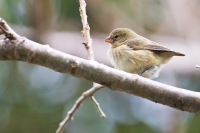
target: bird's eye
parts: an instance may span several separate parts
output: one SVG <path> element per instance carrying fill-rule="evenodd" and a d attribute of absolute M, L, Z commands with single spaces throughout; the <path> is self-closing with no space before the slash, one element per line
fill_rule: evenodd
<path fill-rule="evenodd" d="M 115 39 L 119 37 L 120 36 L 115 35 L 117 36 L 114 36 Z"/>

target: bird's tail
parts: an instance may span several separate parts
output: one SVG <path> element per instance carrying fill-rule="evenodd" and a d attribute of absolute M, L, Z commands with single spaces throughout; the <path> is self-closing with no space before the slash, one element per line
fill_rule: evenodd
<path fill-rule="evenodd" d="M 184 56 L 186 55 L 179 52 L 174 52 L 174 56 Z"/>

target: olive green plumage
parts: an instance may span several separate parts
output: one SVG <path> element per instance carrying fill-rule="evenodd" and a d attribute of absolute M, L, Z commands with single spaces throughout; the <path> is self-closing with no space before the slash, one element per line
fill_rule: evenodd
<path fill-rule="evenodd" d="M 164 64 L 168 62 L 173 56 L 186 56 L 180 52 L 176 52 L 164 47 L 137 34 L 133 31 L 129 29 L 125 28 L 119 28 L 112 31 L 109 36 L 105 41 L 109 43 L 110 43 L 110 47 L 107 53 L 108 58 L 113 66 L 118 69 L 131 73 L 138 74 L 144 77 L 152 79 L 158 77 L 159 73 L 161 70 Z"/>

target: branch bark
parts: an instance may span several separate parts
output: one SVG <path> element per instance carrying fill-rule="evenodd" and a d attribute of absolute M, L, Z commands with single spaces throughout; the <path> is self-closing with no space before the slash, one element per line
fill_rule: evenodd
<path fill-rule="evenodd" d="M 72 56 L 53 49 L 47 45 L 42 45 L 32 41 L 25 38 L 19 38 L 18 41 L 0 40 L 0 60 L 15 60 L 27 62 L 34 64 L 40 65 L 51 69 L 58 72 L 69 74 L 76 77 L 81 78 L 101 84 L 106 86 L 113 90 L 116 90 L 124 92 L 145 98 L 155 102 L 163 104 L 183 111 L 186 111 L 200 115 L 200 93 L 175 87 L 160 83 L 141 77 L 137 75 L 128 73 L 106 66 L 95 61 L 82 59 L 78 57 Z"/>
<path fill-rule="evenodd" d="M 81 19 L 83 27 L 83 31 L 81 32 L 83 37 L 84 37 L 85 42 L 82 43 L 85 45 L 87 51 L 88 59 L 90 60 L 94 60 L 94 54 L 92 48 L 92 40 L 90 36 L 90 28 L 87 20 L 86 9 L 86 4 L 85 0 L 79 0 L 80 5 L 79 12 L 80 10 Z"/>
<path fill-rule="evenodd" d="M 62 122 L 61 121 L 57 130 L 56 133 L 62 133 L 66 124 L 71 120 L 73 120 L 73 116 L 75 112 L 80 106 L 83 101 L 88 97 L 90 97 L 98 90 L 102 88 L 102 86 L 97 84 L 96 85 L 92 85 L 94 86 L 90 89 L 86 91 L 78 98 L 73 106 L 68 112 L 67 116 L 65 118 Z M 96 101 L 94 102 L 98 109 L 100 113 L 101 115 L 103 111 L 101 113 L 101 109 Z M 94 100 L 97 100 L 93 98 L 95 97 L 91 98 Z"/>
<path fill-rule="evenodd" d="M 90 36 L 90 27 L 87 20 L 86 8 L 86 4 L 85 0 L 79 0 L 80 6 L 79 10 L 80 12 L 81 19 L 83 27 L 82 35 L 83 35 L 85 42 L 82 43 L 86 46 L 85 47 L 87 52 L 88 59 L 90 60 L 94 60 L 94 53 L 92 47 L 92 40 Z M 89 95 L 91 95 L 92 102 L 93 101 L 96 106 L 98 110 L 101 115 L 102 118 L 105 118 L 106 116 L 100 107 L 99 103 L 97 101 L 94 96 L 93 96 L 95 92 L 99 90 L 99 89 L 105 87 L 101 85 L 94 82 L 93 85 L 94 86 L 90 89 L 93 91 L 86 91 L 88 92 L 92 92 L 94 93 Z"/>
<path fill-rule="evenodd" d="M 62 133 L 64 129 L 64 128 L 68 121 L 72 120 L 73 116 L 73 115 L 78 108 L 79 108 L 81 104 L 87 97 L 91 97 L 92 100 L 96 106 L 98 110 L 101 115 L 101 117 L 105 118 L 106 116 L 100 107 L 99 103 L 97 101 L 94 96 L 93 96 L 95 92 L 96 92 L 100 89 L 104 87 L 104 86 L 101 85 L 96 83 L 93 83 L 93 87 L 88 90 L 81 95 L 76 101 L 73 106 L 68 112 L 67 116 L 65 118 L 62 122 L 60 122 L 59 126 L 56 132 L 57 133 Z M 87 21 L 86 8 L 86 4 L 85 0 L 79 0 L 80 6 L 80 8 L 79 9 L 82 22 L 83 27 L 83 31 L 81 32 L 85 42 L 82 43 L 86 46 L 85 47 L 87 52 L 88 59 L 90 60 L 94 60 L 94 54 L 92 48 L 92 40 L 90 36 L 90 29 L 89 25 Z"/>

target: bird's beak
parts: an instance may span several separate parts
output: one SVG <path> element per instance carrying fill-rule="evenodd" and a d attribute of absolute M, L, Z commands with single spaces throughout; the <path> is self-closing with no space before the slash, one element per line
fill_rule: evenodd
<path fill-rule="evenodd" d="M 111 38 L 109 37 L 107 38 L 106 38 L 105 42 L 109 43 L 113 43 L 115 41 Z"/>

